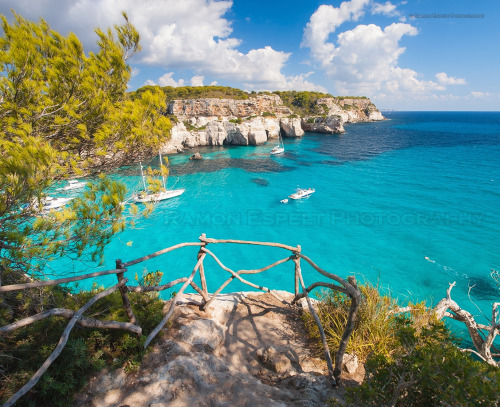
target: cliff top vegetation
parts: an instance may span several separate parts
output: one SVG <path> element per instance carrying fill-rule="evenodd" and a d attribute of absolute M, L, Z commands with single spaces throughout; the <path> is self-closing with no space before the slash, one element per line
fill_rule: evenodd
<path fill-rule="evenodd" d="M 252 94 L 236 88 L 221 86 L 201 86 L 193 87 L 189 86 L 181 87 L 174 87 L 168 86 L 164 87 L 152 86 L 148 85 L 140 88 L 130 94 L 133 99 L 140 97 L 141 94 L 147 91 L 151 91 L 159 88 L 164 94 L 166 98 L 166 102 L 168 103 L 173 100 L 184 99 L 218 98 L 219 99 L 229 99 L 244 100 L 249 98 Z"/>
<path fill-rule="evenodd" d="M 332 98 L 339 102 L 348 99 L 369 99 L 365 96 L 334 96 L 328 93 L 324 93 L 311 91 L 298 91 L 248 92 L 236 88 L 221 86 L 195 86 L 173 87 L 169 86 L 163 87 L 149 85 L 140 88 L 130 94 L 132 99 L 138 98 L 146 91 L 155 91 L 159 89 L 163 92 L 167 104 L 173 100 L 194 99 L 210 98 L 223 99 L 246 100 L 253 96 L 264 95 L 278 95 L 282 100 L 284 105 L 291 109 L 295 113 L 303 116 L 310 115 L 322 115 L 327 113 L 327 108 L 317 104 L 318 100 L 324 98 Z"/>

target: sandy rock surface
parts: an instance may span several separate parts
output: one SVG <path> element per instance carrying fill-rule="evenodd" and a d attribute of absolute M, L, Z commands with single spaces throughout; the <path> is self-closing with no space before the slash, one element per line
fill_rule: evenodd
<path fill-rule="evenodd" d="M 90 383 L 75 399 L 74 406 L 152 406 L 156 407 L 169 406 L 324 406 L 330 398 L 342 399 L 344 387 L 332 388 L 326 373 L 326 364 L 314 354 L 307 342 L 302 321 L 300 319 L 301 308 L 290 305 L 292 294 L 278 291 L 276 295 L 255 293 L 237 293 L 222 295 L 205 311 L 200 311 L 198 306 L 192 304 L 200 303 L 199 295 L 184 295 L 175 311 L 173 324 L 168 327 L 156 341 L 152 352 L 146 357 L 137 373 L 126 375 L 120 370 L 113 372 L 104 371 L 92 379 Z M 361 366 L 354 374 L 344 373 L 343 385 L 351 385 L 359 381 L 363 374 Z"/>

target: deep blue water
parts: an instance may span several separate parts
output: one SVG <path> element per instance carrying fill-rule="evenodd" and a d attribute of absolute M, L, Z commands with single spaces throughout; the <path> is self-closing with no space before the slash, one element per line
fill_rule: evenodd
<path fill-rule="evenodd" d="M 204 161 L 189 161 L 192 152 L 171 156 L 169 185 L 187 189 L 182 196 L 158 204 L 153 215 L 116 237 L 106 250 L 104 269 L 114 268 L 115 259 L 130 260 L 183 241 L 196 241 L 202 232 L 210 237 L 282 242 L 291 245 L 301 244 L 303 252 L 324 269 L 344 277 L 355 274 L 359 280 L 369 280 L 403 299 L 424 300 L 434 304 L 445 295 L 449 282 L 458 282 L 451 295 L 474 314 L 480 312 L 468 299 L 469 286 L 473 285 L 470 296 L 486 315 L 491 315 L 490 302 L 499 300 L 499 290 L 490 276 L 491 269 L 500 270 L 500 112 L 386 112 L 387 121 L 372 123 L 347 125 L 344 135 L 307 134 L 300 140 L 285 139 L 286 155 L 279 157 L 269 156 L 271 146 L 214 148 L 198 149 L 204 157 Z M 262 267 L 286 256 L 284 250 L 234 245 L 211 245 L 210 249 L 229 267 L 235 270 Z M 163 270 L 165 281 L 189 274 L 196 262 L 196 248 L 186 248 L 131 268 L 128 274 L 130 279 L 144 270 Z M 273 289 L 293 290 L 293 263 L 289 262 L 267 272 L 250 277 L 252 281 Z M 210 290 L 215 290 L 229 275 L 207 257 L 205 265 Z M 281 205 L 280 201 L 298 187 L 316 187 L 316 193 L 308 199 Z M 129 167 L 113 175 L 133 189 L 139 186 L 139 167 Z M 303 262 L 307 283 L 318 281 L 321 277 Z M 79 272 L 90 264 L 65 264 L 65 271 Z M 248 290 L 246 286 L 233 282 L 225 291 Z M 61 263 L 53 263 L 57 273 L 63 270 Z"/>

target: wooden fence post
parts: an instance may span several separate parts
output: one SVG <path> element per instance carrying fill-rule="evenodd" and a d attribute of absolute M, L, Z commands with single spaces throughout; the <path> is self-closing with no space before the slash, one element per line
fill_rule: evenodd
<path fill-rule="evenodd" d="M 295 296 L 296 296 L 300 293 L 299 276 L 301 271 L 300 266 L 300 257 L 296 255 L 295 255 L 293 259 L 293 260 L 295 264 Z M 297 244 L 297 252 L 295 253 L 300 253 L 301 251 L 301 246 Z"/>
<path fill-rule="evenodd" d="M 359 290 L 354 276 L 349 276 L 348 279 L 349 284 L 358 292 L 358 295 L 348 294 L 351 299 L 351 303 L 348 318 L 346 324 L 339 346 L 337 353 L 336 351 L 335 362 L 334 377 L 337 384 L 340 384 L 340 378 L 342 369 L 343 359 L 347 346 L 349 340 L 354 329 L 354 325 L 356 320 L 357 313 L 360 303 L 361 298 L 361 294 Z"/>
<path fill-rule="evenodd" d="M 125 284 L 124 284 L 119 287 L 124 307 L 128 317 L 131 323 L 135 325 L 139 325 L 135 316 L 132 309 L 128 296 L 128 292 L 127 288 Z M 121 259 L 116 259 L 116 269 L 124 269 L 123 263 L 122 263 Z M 124 278 L 124 272 L 122 272 L 117 274 L 118 282 L 121 283 Z"/>
<path fill-rule="evenodd" d="M 203 263 L 201 263 L 199 269 L 201 288 L 205 295 L 208 297 L 208 292 L 206 280 Z M 199 238 L 202 243 L 202 245 L 199 250 L 197 257 L 198 261 L 200 259 L 204 252 L 203 253 L 203 249 L 206 245 L 206 242 L 203 240 L 206 238 L 206 234 L 204 232 Z"/>

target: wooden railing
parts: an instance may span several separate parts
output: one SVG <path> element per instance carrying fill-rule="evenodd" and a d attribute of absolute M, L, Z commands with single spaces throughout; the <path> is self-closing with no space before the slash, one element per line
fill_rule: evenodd
<path fill-rule="evenodd" d="M 163 319 L 147 336 L 144 347 L 147 347 L 172 316 L 179 297 L 190 285 L 202 298 L 199 306 L 204 310 L 208 308 L 225 287 L 235 279 L 251 287 L 275 295 L 271 289 L 252 283 L 241 276 L 257 274 L 289 261 L 294 262 L 294 296 L 292 305 L 302 298 L 306 299 L 310 311 L 319 329 L 329 373 L 333 384 L 339 384 L 343 359 L 348 341 L 354 327 L 354 323 L 361 296 L 354 277 L 349 277 L 347 281 L 336 275 L 323 270 L 308 257 L 301 253 L 301 246 L 295 247 L 279 243 L 207 238 L 203 233 L 199 238 L 199 242 L 188 242 L 175 245 L 140 258 L 123 263 L 121 260 L 116 260 L 116 269 L 97 272 L 72 277 L 4 286 L 0 286 L 0 293 L 39 287 L 53 286 L 108 275 L 116 274 L 118 283 L 95 296 L 77 311 L 57 308 L 28 317 L 0 328 L 0 335 L 5 335 L 17 329 L 50 316 L 61 316 L 70 320 L 62 335 L 56 348 L 30 380 L 4 404 L 4 407 L 11 406 L 34 386 L 52 363 L 59 355 L 66 344 L 70 333 L 75 324 L 91 328 L 128 330 L 141 337 L 143 332 L 133 312 L 128 296 L 128 292 L 159 292 L 182 284 L 173 297 L 170 307 Z M 124 276 L 129 267 L 186 246 L 198 246 L 197 261 L 192 271 L 188 277 L 179 278 L 166 284 L 154 286 L 127 286 L 128 281 Z M 335 366 L 334 368 L 323 327 L 310 298 L 309 293 L 317 287 L 324 287 L 344 293 L 351 299 L 350 311 L 340 344 L 335 356 Z M 220 260 L 207 246 L 216 244 L 241 244 L 281 248 L 291 253 L 287 256 L 265 267 L 258 269 L 235 271 L 224 265 Z M 103 321 L 85 317 L 82 314 L 100 299 L 116 291 L 120 291 L 125 311 L 130 322 Z M 231 275 L 212 295 L 208 291 L 203 262 L 207 255 L 213 258 L 221 268 Z M 306 287 L 301 268 L 302 259 L 330 281 L 326 282 L 318 281 Z M 194 278 L 199 273 L 200 287 L 195 283 Z"/>

